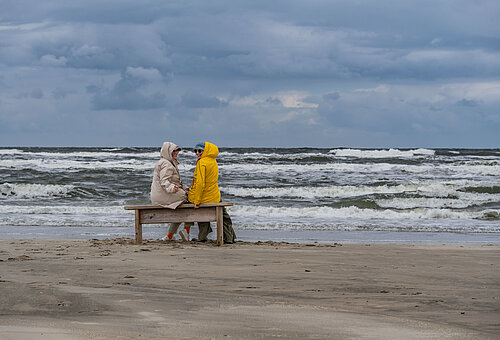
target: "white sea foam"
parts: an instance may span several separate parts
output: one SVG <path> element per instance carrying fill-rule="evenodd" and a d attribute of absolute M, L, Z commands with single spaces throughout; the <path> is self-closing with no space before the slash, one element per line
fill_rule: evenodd
<path fill-rule="evenodd" d="M 301 187 L 274 187 L 256 188 L 234 187 L 220 187 L 223 194 L 228 194 L 240 197 L 262 198 L 269 197 L 278 199 L 281 198 L 301 198 L 306 200 L 335 198 L 335 199 L 370 196 L 374 195 L 401 194 L 417 194 L 424 197 L 405 198 L 395 197 L 388 199 L 376 199 L 375 202 L 382 208 L 405 209 L 422 207 L 447 208 L 462 208 L 480 205 L 500 201 L 500 194 L 478 193 L 464 192 L 460 190 L 466 186 L 490 186 L 489 183 L 469 181 L 444 182 L 443 183 L 437 182 L 413 184 L 370 186 L 349 186 Z"/>
<path fill-rule="evenodd" d="M 0 160 L 0 168 L 15 169 L 21 170 L 24 169 L 33 169 L 41 171 L 64 170 L 93 169 L 142 170 L 153 169 L 155 162 L 153 161 L 141 161 L 133 159 L 106 161 L 79 161 L 68 159 L 9 159 L 7 160 Z"/>
<path fill-rule="evenodd" d="M 434 165 L 430 164 L 416 165 L 393 164 L 387 163 L 368 164 L 344 163 L 298 164 L 255 164 L 251 163 L 235 164 L 219 164 L 219 169 L 224 171 L 256 174 L 260 173 L 280 175 L 300 174 L 317 172 L 330 173 L 344 173 L 371 174 L 375 173 L 400 174 L 413 174 L 430 173 L 439 174 L 449 177 L 464 177 L 473 178 L 478 175 L 487 176 L 498 176 L 500 172 L 500 162 L 481 162 L 469 163 L 465 162 L 460 164 L 444 164 Z M 36 159 L 0 159 L 0 169 L 34 169 L 41 171 L 92 169 L 104 169 L 152 171 L 157 160 L 153 159 L 143 160 L 138 159 L 108 160 L 98 160 L 50 159 Z M 194 161 L 183 160 L 178 168 L 182 171 L 192 171 L 195 165 Z"/>
<path fill-rule="evenodd" d="M 296 207 L 276 207 L 254 206 L 240 206 L 238 205 L 230 208 L 230 213 L 236 217 L 250 218 L 258 220 L 269 219 L 274 221 L 291 222 L 289 221 L 302 222 L 306 222 L 315 221 L 321 223 L 321 221 L 334 221 L 334 219 L 344 219 L 353 218 L 357 220 L 365 220 L 370 221 L 375 219 L 382 220 L 408 220 L 437 219 L 441 220 L 452 219 L 485 219 L 489 216 L 499 216 L 500 210 L 491 209 L 482 211 L 469 211 L 446 209 L 420 208 L 409 210 L 396 210 L 384 209 L 380 210 L 370 209 L 364 209 L 352 206 L 350 207 L 336 208 L 320 206 L 300 208 Z M 500 225 L 497 226 L 500 232 Z"/>
<path fill-rule="evenodd" d="M 447 186 L 436 184 L 407 184 L 403 185 L 398 185 L 390 186 L 386 185 L 378 186 L 350 186 L 352 185 L 340 186 L 310 187 L 301 187 L 297 186 L 289 187 L 274 187 L 256 188 L 234 187 L 219 187 L 225 193 L 241 197 L 253 197 L 257 198 L 268 197 L 293 197 L 310 199 L 315 198 L 322 198 L 335 197 L 339 198 L 354 197 L 377 194 L 394 194 L 408 192 L 433 192 L 439 195 L 443 193 L 443 189 Z"/>
<path fill-rule="evenodd" d="M 331 163 L 301 164 L 256 164 L 251 162 L 231 164 L 232 163 L 218 164 L 221 170 L 244 173 L 264 173 L 280 175 L 313 172 L 341 172 L 365 174 L 378 173 L 407 173 L 411 174 L 432 173 L 455 177 L 466 176 L 472 178 L 477 175 L 488 176 L 498 176 L 500 172 L 500 162 L 496 160 L 467 160 L 460 162 L 441 164 L 431 164 L 427 163 L 416 165 L 381 163 L 370 164 L 366 163 L 340 163 L 332 161 Z M 13 154 L 18 153 L 34 156 L 27 159 L 0 159 L 0 169 L 35 169 L 43 171 L 90 169 L 144 170 L 152 170 L 159 157 L 158 152 L 138 153 L 89 152 L 87 151 L 66 153 L 62 152 L 26 152 L 15 149 L 5 149 L 0 151 Z M 371 155 L 376 158 L 381 158 L 390 155 L 405 157 L 411 155 L 432 155 L 434 150 L 420 149 L 404 151 L 398 150 L 373 150 L 339 149 L 332 150 L 330 155 L 334 157 L 338 151 L 348 155 L 352 152 L 361 155 Z M 265 158 L 269 156 L 291 159 L 315 156 L 326 156 L 319 153 L 277 154 L 248 153 L 242 155 L 223 151 L 222 155 L 233 155 L 239 159 Z M 195 165 L 195 156 L 189 153 L 181 155 L 179 168 L 184 171 L 192 171 Z"/>
<path fill-rule="evenodd" d="M 350 149 L 335 149 L 328 151 L 336 156 L 343 157 L 368 158 L 401 158 L 422 157 L 434 156 L 435 152 L 434 150 L 426 149 L 418 148 L 420 149 L 408 150 L 391 149 L 387 150 L 372 150 Z"/>
<path fill-rule="evenodd" d="M 226 159 L 251 160 L 264 160 L 271 159 L 292 160 L 296 160 L 317 157 L 329 158 L 334 159 L 336 155 L 325 153 L 306 152 L 300 153 L 269 153 L 259 152 L 243 153 L 239 153 L 224 151 L 219 154 L 219 157 Z"/>
<path fill-rule="evenodd" d="M 104 159 L 102 160 L 121 158 L 127 159 L 146 158 L 160 158 L 160 152 L 127 153 L 110 152 L 102 151 L 97 152 L 81 151 L 75 152 L 23 152 L 24 156 L 25 155 L 40 157 L 46 158 L 65 159 L 86 158 L 99 159 Z"/>
<path fill-rule="evenodd" d="M 456 198 L 431 197 L 419 198 L 396 198 L 375 200 L 378 206 L 383 208 L 398 209 L 434 208 L 445 208 L 462 209 L 500 201 L 500 194 L 489 194 L 467 193 L 456 192 Z"/>
<path fill-rule="evenodd" d="M 0 205 L 0 225 L 9 226 L 56 226 L 60 227 L 69 226 L 81 226 L 112 227 L 129 226 L 133 225 L 133 212 L 124 210 L 122 206 L 73 206 L 69 205 L 37 206 Z"/>
<path fill-rule="evenodd" d="M 40 197 L 62 196 L 66 195 L 75 189 L 75 185 L 64 185 L 34 184 L 12 183 L 4 183 L 0 185 L 0 199 L 5 197 L 26 198 L 28 199 Z"/>
<path fill-rule="evenodd" d="M 134 225 L 129 221 L 133 220 L 133 216 L 129 216 L 126 218 L 119 218 L 119 216 L 99 215 L 87 215 L 83 216 L 69 215 L 55 215 L 57 214 L 39 216 L 37 215 L 21 215 L 11 214 L 0 220 L 0 226 L 45 226 L 68 227 L 97 227 L 104 231 L 108 227 L 131 227 Z M 60 230 L 64 233 L 64 228 Z"/>
<path fill-rule="evenodd" d="M 395 226 L 403 230 L 424 231 L 436 231 L 500 232 L 500 226 L 497 222 L 500 217 L 500 210 L 491 209 L 482 211 L 458 211 L 450 209 L 426 209 L 422 208 L 404 211 L 364 209 L 355 207 L 335 208 L 321 206 L 300 208 L 296 207 L 278 207 L 237 205 L 229 208 L 236 229 L 267 229 L 271 230 L 297 228 L 301 229 L 340 230 L 347 228 L 354 230 L 394 230 Z M 83 226 L 106 227 L 133 227 L 133 212 L 124 210 L 122 206 L 34 206 L 0 205 L 0 225 L 25 226 Z"/>
<path fill-rule="evenodd" d="M 9 155 L 20 154 L 24 152 L 22 150 L 14 149 L 0 149 L 0 155 Z"/>
<path fill-rule="evenodd" d="M 389 171 L 395 168 L 406 168 L 406 166 L 400 166 L 396 164 L 389 164 L 385 163 L 377 164 L 362 164 L 340 163 L 305 164 L 262 164 L 244 163 L 242 164 L 219 164 L 219 169 L 235 172 L 246 173 L 295 173 L 318 172 L 358 172 L 362 173 L 369 172 Z M 420 172 L 427 171 L 426 169 L 414 169 Z"/>
<path fill-rule="evenodd" d="M 294 164 L 293 165 L 285 164 L 258 164 L 247 163 L 243 164 L 225 164 L 219 165 L 219 169 L 234 172 L 246 173 L 289 174 L 298 174 L 318 172 L 329 173 L 327 172 L 350 173 L 365 174 L 382 173 L 382 175 L 389 174 L 414 174 L 431 173 L 443 175 L 447 177 L 458 177 L 465 176 L 469 178 L 473 178 L 478 175 L 493 176 L 500 174 L 500 164 L 488 163 L 490 164 L 443 164 L 435 165 L 431 164 L 415 165 L 394 164 L 386 163 L 367 164 L 351 163 Z"/>
<path fill-rule="evenodd" d="M 349 197 L 354 197 L 368 195 L 378 193 L 398 193 L 418 190 L 418 185 L 409 185 L 387 186 L 382 186 L 373 187 L 365 186 L 338 186 L 316 187 L 275 187 L 255 188 L 233 187 L 222 187 L 220 188 L 223 193 L 241 197 L 252 197 L 256 198 L 269 197 L 291 197 L 311 199 L 316 198 L 340 197 L 344 198 Z"/>
<path fill-rule="evenodd" d="M 52 215 L 56 216 L 65 215 L 108 215 L 112 216 L 129 215 L 133 215 L 133 211 L 124 210 L 123 206 L 95 206 L 83 205 L 79 206 L 71 205 L 46 205 L 40 206 L 34 205 L 30 206 L 12 205 L 0 205 L 0 214 L 47 215 Z"/>
<path fill-rule="evenodd" d="M 220 153 L 220 157 L 234 158 L 246 160 L 257 159 L 267 159 L 271 158 L 276 159 L 288 159 L 293 160 L 314 157 L 327 157 L 331 158 L 340 157 L 371 158 L 406 158 L 417 157 L 421 158 L 435 155 L 435 151 L 428 149 L 400 150 L 396 149 L 382 150 L 343 149 L 334 149 L 326 153 L 312 152 L 290 153 L 262 152 L 253 152 L 239 153 L 228 151 L 224 151 Z"/>
<path fill-rule="evenodd" d="M 102 161 L 105 161 L 109 159 L 147 159 L 158 160 L 160 157 L 160 148 L 158 151 L 146 152 L 112 152 L 123 150 L 121 149 L 102 149 L 102 151 L 81 151 L 59 152 L 35 151 L 26 151 L 15 149 L 0 149 L 0 155 L 4 154 L 7 155 L 18 155 L 16 154 L 27 156 L 31 158 L 56 159 L 78 159 L 83 158 L 98 159 Z M 179 158 L 196 159 L 196 155 L 188 150 L 179 154 Z"/>

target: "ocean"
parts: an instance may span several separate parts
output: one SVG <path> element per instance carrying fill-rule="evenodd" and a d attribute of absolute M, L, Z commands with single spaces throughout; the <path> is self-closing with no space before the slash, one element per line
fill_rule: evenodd
<path fill-rule="evenodd" d="M 361 149 L 339 148 L 221 148 L 217 159 L 219 166 L 219 184 L 223 200 L 233 202 L 234 206 L 228 209 L 239 239 L 245 241 L 272 241 L 332 243 L 487 244 L 500 244 L 500 149 Z M 150 204 L 149 193 L 154 166 L 159 158 L 160 148 L 129 147 L 125 148 L 94 147 L 90 148 L 58 147 L 0 147 L 0 238 L 93 238 L 134 237 L 134 212 L 123 210 L 124 205 Z M 190 185 L 197 157 L 189 147 L 179 154 L 181 176 L 185 184 Z M 144 238 L 160 238 L 166 233 L 167 225 L 144 225 Z"/>

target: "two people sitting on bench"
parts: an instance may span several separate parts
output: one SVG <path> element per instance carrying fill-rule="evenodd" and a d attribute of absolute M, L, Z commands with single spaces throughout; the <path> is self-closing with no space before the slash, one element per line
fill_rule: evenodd
<path fill-rule="evenodd" d="M 190 189 L 182 183 L 178 168 L 177 156 L 181 148 L 175 144 L 170 142 L 164 142 L 160 153 L 161 157 L 155 167 L 151 189 L 151 200 L 153 204 L 159 205 L 167 208 L 174 209 L 186 201 L 187 197 L 198 209 L 200 203 L 217 203 L 221 201 L 221 197 L 218 185 L 218 166 L 215 159 L 219 153 L 217 146 L 208 142 L 200 143 L 195 146 L 195 151 L 197 155 L 197 162 L 194 174 L 194 178 Z M 225 208 L 223 210 L 223 235 L 224 243 L 234 243 L 236 238 L 231 219 Z M 198 222 L 199 232 L 198 241 L 206 242 L 208 234 L 213 230 L 210 226 L 210 222 Z M 171 223 L 168 233 L 163 239 L 172 239 L 179 227 L 181 223 Z M 183 240 L 189 240 L 190 223 L 184 223 L 184 229 L 179 232 Z"/>

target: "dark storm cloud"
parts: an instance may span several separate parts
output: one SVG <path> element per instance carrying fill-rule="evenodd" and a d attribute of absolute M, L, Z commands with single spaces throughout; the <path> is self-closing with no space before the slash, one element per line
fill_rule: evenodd
<path fill-rule="evenodd" d="M 166 103 L 166 95 L 159 93 L 154 93 L 150 95 L 144 95 L 141 91 L 149 82 L 150 80 L 140 77 L 133 73 L 133 70 L 130 69 L 122 72 L 120 80 L 116 82 L 111 89 L 100 87 L 94 84 L 87 86 L 87 92 L 93 95 L 92 102 L 92 108 L 95 110 L 128 110 L 132 111 L 139 110 L 147 110 L 165 107 Z"/>
<path fill-rule="evenodd" d="M 64 98 L 70 94 L 74 94 L 75 93 L 74 91 L 70 91 L 63 89 L 59 88 L 55 88 L 52 92 L 52 97 L 55 99 L 60 99 Z"/>
<path fill-rule="evenodd" d="M 227 101 L 222 100 L 218 98 L 204 95 L 196 91 L 190 90 L 183 95 L 181 99 L 181 104 L 186 107 L 195 108 L 214 108 L 223 107 L 228 105 Z"/>
<path fill-rule="evenodd" d="M 33 90 L 29 92 L 24 92 L 20 94 L 19 94 L 18 98 L 27 98 L 40 99 L 44 97 L 44 94 L 42 90 L 38 88 Z"/>
<path fill-rule="evenodd" d="M 462 106 L 471 107 L 475 107 L 479 105 L 479 103 L 475 100 L 469 100 L 464 98 L 457 102 L 457 105 Z"/>
<path fill-rule="evenodd" d="M 340 98 L 340 94 L 337 92 L 334 92 L 330 93 L 323 95 L 323 99 L 326 101 L 335 101 L 339 99 Z"/>
<path fill-rule="evenodd" d="M 162 4 L 155 1 L 137 2 L 119 1 L 59 2 L 49 1 L 47 5 L 37 4 L 31 10 L 22 2 L 18 5 L 12 5 L 20 23 L 33 22 L 42 25 L 35 29 L 11 31 L 12 36 L 7 42 L 3 59 L 13 63 L 39 59 L 46 55 L 66 58 L 69 67 L 83 68 L 120 69 L 129 66 L 155 67 L 165 73 L 172 71 L 187 74 L 228 74 L 252 76 L 305 76 L 349 78 L 362 77 L 403 77 L 429 79 L 483 74 L 498 75 L 499 62 L 489 56 L 487 51 L 498 51 L 500 47 L 499 28 L 493 21 L 492 11 L 499 13 L 499 6 L 490 1 L 475 2 L 423 1 L 418 3 L 392 2 L 385 7 L 376 2 L 280 1 L 274 2 L 238 3 L 222 8 L 218 2 L 200 3 L 189 5 L 175 1 Z M 483 21 L 470 21 L 469 11 L 485 16 Z M 464 9 L 450 12 L 451 5 Z"/>
<path fill-rule="evenodd" d="M 265 101 L 267 104 L 276 105 L 282 105 L 282 103 L 280 99 L 275 97 L 270 97 L 265 100 Z"/>

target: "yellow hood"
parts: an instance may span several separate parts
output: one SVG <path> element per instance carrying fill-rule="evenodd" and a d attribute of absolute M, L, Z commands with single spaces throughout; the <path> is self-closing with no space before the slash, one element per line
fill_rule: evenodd
<path fill-rule="evenodd" d="M 219 152 L 218 147 L 215 145 L 209 142 L 205 142 L 205 148 L 201 157 L 201 159 L 207 157 L 215 159 L 218 156 Z"/>

